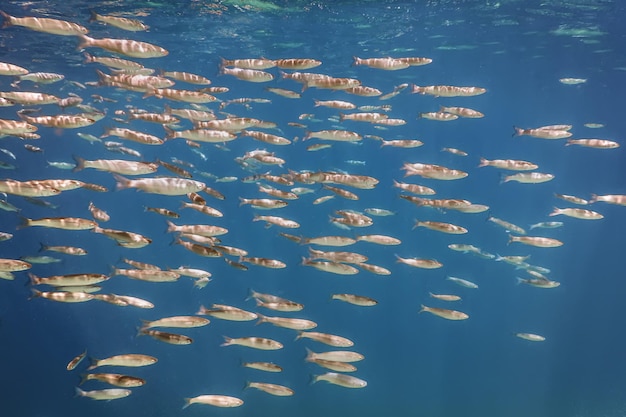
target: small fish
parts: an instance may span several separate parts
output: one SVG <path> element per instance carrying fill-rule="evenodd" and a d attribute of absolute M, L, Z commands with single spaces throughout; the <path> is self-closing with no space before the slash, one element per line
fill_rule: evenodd
<path fill-rule="evenodd" d="M 516 333 L 515 336 L 516 336 L 523 339 L 534 342 L 541 342 L 545 341 L 545 337 L 540 335 L 529 333 Z"/>
<path fill-rule="evenodd" d="M 430 307 L 423 305 L 421 307 L 420 313 L 424 312 L 428 312 L 435 315 L 448 320 L 465 320 L 469 318 L 467 314 L 459 311 L 440 308 Z"/>
<path fill-rule="evenodd" d="M 558 228 L 563 226 L 564 224 L 563 222 L 559 222 L 556 221 L 552 222 L 541 222 L 530 225 L 530 230 L 537 228 Z"/>
<path fill-rule="evenodd" d="M 446 279 L 464 287 L 472 289 L 478 289 L 478 285 L 470 281 L 459 278 L 448 276 Z"/>
<path fill-rule="evenodd" d="M 561 78 L 560 77 L 559 82 L 566 85 L 575 85 L 582 84 L 587 82 L 587 79 L 577 78 Z"/>
<path fill-rule="evenodd" d="M 78 355 L 69 362 L 66 368 L 69 371 L 74 370 L 83 360 L 86 356 L 87 353 L 86 349 L 84 352 Z"/>

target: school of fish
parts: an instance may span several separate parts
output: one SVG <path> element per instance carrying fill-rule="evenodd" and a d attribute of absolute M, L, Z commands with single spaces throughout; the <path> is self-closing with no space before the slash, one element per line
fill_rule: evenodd
<path fill-rule="evenodd" d="M 368 124 L 393 137 L 393 127 L 415 122 L 394 117 L 390 100 L 401 93 L 433 96 L 433 108 L 414 114 L 420 123 L 453 122 L 460 118 L 482 119 L 486 115 L 472 108 L 435 105 L 437 97 L 470 97 L 490 93 L 485 87 L 473 86 L 399 84 L 393 91 L 384 92 L 362 80 L 309 71 L 323 69 L 324 61 L 312 58 L 278 58 L 244 57 L 221 60 L 220 75 L 213 80 L 194 73 L 164 70 L 158 73 L 148 66 L 151 59 L 169 55 L 161 46 L 125 37 L 123 31 L 140 32 L 149 28 L 139 20 L 93 13 L 88 25 L 51 18 L 11 16 L 2 11 L 5 30 L 42 32 L 42 36 L 76 36 L 78 51 L 66 51 L 85 56 L 85 72 L 91 71 L 91 81 L 84 84 L 68 81 L 63 74 L 35 72 L 8 62 L 0 62 L 2 80 L 0 134 L 34 152 L 44 152 L 35 141 L 53 130 L 62 130 L 64 143 L 86 140 L 101 148 L 101 159 L 88 160 L 67 147 L 67 161 L 48 161 L 49 166 L 69 175 L 68 179 L 42 178 L 19 181 L 3 174 L 0 184 L 2 217 L 15 216 L 25 200 L 54 209 L 54 195 L 76 192 L 75 204 L 83 204 L 84 217 L 52 216 L 33 219 L 24 218 L 19 229 L 37 227 L 104 234 L 127 252 L 122 265 L 112 258 L 109 274 L 72 270 L 70 256 L 91 256 L 73 240 L 61 245 L 41 244 L 42 255 L 0 260 L 0 278 L 13 281 L 18 273 L 28 274 L 33 297 L 61 303 L 103 302 L 122 307 L 155 308 L 147 299 L 106 292 L 107 281 L 121 276 L 157 285 L 189 276 L 198 290 L 211 284 L 213 262 L 226 262 L 235 272 L 258 268 L 303 270 L 311 274 L 402 276 L 414 267 L 428 274 L 440 274 L 445 262 L 424 257 L 394 237 L 374 228 L 377 218 L 397 215 L 382 200 L 377 207 L 358 207 L 359 196 L 379 186 L 397 191 L 397 198 L 412 203 L 399 206 L 414 217 L 413 223 L 400 226 L 420 234 L 472 235 L 480 232 L 458 224 L 429 220 L 429 208 L 473 214 L 489 212 L 488 221 L 502 229 L 513 249 L 518 243 L 548 251 L 566 244 L 549 233 L 570 221 L 602 219 L 601 203 L 626 206 L 626 195 L 610 194 L 581 197 L 554 193 L 559 206 L 527 228 L 493 216 L 486 202 L 468 201 L 460 195 L 436 195 L 439 182 L 460 181 L 473 173 L 419 160 L 419 153 L 410 153 L 425 143 L 413 138 L 387 138 L 359 133 L 360 125 Z M 263 325 L 255 333 L 240 337 L 224 336 L 222 347 L 244 349 L 279 350 L 294 339 L 309 339 L 324 346 L 314 351 L 306 347 L 306 360 L 326 370 L 312 376 L 312 382 L 323 381 L 345 388 L 365 388 L 369 382 L 347 373 L 358 371 L 353 363 L 366 359 L 351 347 L 359 344 L 338 334 L 341 330 L 313 322 L 316 314 L 300 302 L 243 288 L 240 295 L 255 300 L 256 310 L 215 303 L 171 316 L 138 323 L 138 333 L 170 345 L 190 345 L 194 339 L 177 331 L 207 326 L 211 320 L 254 321 L 286 329 L 283 341 L 263 337 Z M 387 185 L 372 176 L 321 168 L 303 170 L 289 164 L 289 147 L 307 148 L 312 164 L 320 152 L 349 152 L 349 148 L 364 141 L 379 141 L 382 151 L 406 152 L 407 163 L 394 167 L 397 179 Z M 108 358 L 94 359 L 82 377 L 81 385 L 95 381 L 115 388 L 75 389 L 76 395 L 94 400 L 123 399 L 147 382 L 140 377 L 99 371 L 101 367 L 138 368 L 158 363 L 157 358 L 139 353 L 112 352 Z M 115 228 L 115 217 L 124 215 L 115 206 L 99 207 L 90 201 L 90 193 L 130 194 L 128 188 L 162 196 L 162 207 L 138 207 L 155 217 L 155 229 L 167 228 L 167 235 L 145 235 Z M 510 265 L 512 282 L 517 270 L 523 271 L 516 281 L 541 289 L 556 289 L 562 283 L 549 277 L 550 269 L 530 263 L 530 255 L 499 255 L 467 243 L 451 243 L 448 250 Z M 477 169 L 502 169 L 501 187 L 512 181 L 539 188 L 556 177 L 531 161 L 488 158 L 445 146 L 442 150 L 460 158 L 475 157 Z M 288 100 L 309 100 L 312 112 L 321 107 L 337 112 L 321 130 L 314 113 L 303 114 L 287 126 L 226 111 L 244 106 L 247 112 L 257 105 L 289 106 Z M 460 300 L 465 292 L 478 290 L 478 283 L 442 273 L 457 291 L 423 294 L 414 311 L 453 321 L 468 320 L 468 313 L 447 306 Z M 526 136 L 608 151 L 620 147 L 617 141 L 595 138 L 572 139 L 571 124 L 534 127 L 514 127 L 513 136 Z M 266 248 L 229 246 L 227 228 L 212 223 L 231 216 L 249 216 L 252 222 L 263 222 L 267 229 Z M 299 205 L 304 212 L 333 199 L 341 200 L 343 209 L 331 211 L 328 229 L 308 237 L 292 232 L 308 219 L 282 217 L 280 208 Z M 172 267 L 134 260 L 149 252 L 153 239 L 167 239 L 197 256 L 197 265 Z M 427 57 L 354 57 L 352 65 L 368 67 L 374 71 L 419 71 L 419 65 L 438 65 Z M 250 150 L 233 160 L 242 177 L 207 172 L 202 168 L 212 152 L 223 152 L 233 140 L 247 141 Z M 194 152 L 197 162 L 173 153 L 170 160 L 144 161 L 142 147 L 167 146 L 182 140 Z M 183 408 L 196 404 L 224 407 L 241 407 L 240 393 L 209 392 L 184 399 Z M 294 252 L 307 245 L 300 262 L 289 262 L 281 252 L 272 257 L 259 257 L 255 252 L 272 252 L 271 238 L 293 241 Z M 28 271 L 34 265 L 61 261 L 51 254 L 67 257 L 68 272 L 64 275 L 38 276 Z M 334 292 L 328 287 L 329 297 L 355 307 L 375 307 L 379 301 L 367 295 Z M 258 378 L 245 386 L 275 396 L 294 396 L 292 388 Z M 213 83 L 249 83 L 250 97 L 220 99 L 229 90 Z M 161 111 L 116 105 L 120 92 L 134 99 L 150 99 Z M 109 172 L 116 188 L 85 181 L 84 170 Z M 244 367 L 268 373 L 280 373 L 284 369 L 275 362 L 241 362 Z M 20 169 L 14 155 L 4 147 L 0 167 L 7 172 Z M 110 25 L 112 37 L 99 39 L 88 36 L 90 25 Z M 239 200 L 242 214 L 226 213 L 220 206 L 223 199 Z M 311 94 L 317 89 L 336 90 L 335 100 L 315 100 Z M 386 265 L 368 264 L 368 254 L 380 251 L 388 255 Z M 544 342 L 547 336 L 520 331 L 513 335 L 530 342 Z M 229 183 L 248 183 L 246 196 L 229 191 Z M 76 369 L 87 355 L 86 350 L 67 363 L 67 371 Z M 149 123 L 163 126 L 161 136 L 141 131 Z M 102 127 L 100 138 L 80 130 L 94 124 Z M 0 240 L 6 245 L 19 230 L 2 230 Z M 346 160 L 346 164 L 362 167 L 377 161 Z M 78 92 L 64 95 L 62 83 L 70 83 Z M 299 129 L 299 136 L 283 137 L 283 129 Z M 580 84 L 586 80 L 560 79 L 562 84 Z M 409 176 L 418 176 L 423 184 L 405 182 Z M 557 215 L 562 221 L 547 221 Z"/>

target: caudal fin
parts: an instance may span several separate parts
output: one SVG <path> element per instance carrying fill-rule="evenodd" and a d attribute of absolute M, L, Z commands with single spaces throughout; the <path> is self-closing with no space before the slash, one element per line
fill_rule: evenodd
<path fill-rule="evenodd" d="M 8 27 L 13 26 L 14 17 L 1 10 L 0 9 L 0 14 L 5 20 L 2 27 L 4 28 Z"/>
<path fill-rule="evenodd" d="M 525 134 L 525 130 L 516 126 L 513 126 L 514 132 L 512 135 L 512 137 L 524 135 Z"/>
<path fill-rule="evenodd" d="M 85 169 L 85 159 L 82 158 L 76 155 L 72 155 L 72 157 L 76 163 L 76 165 L 72 170 L 73 172 L 77 172 L 82 170 Z"/>
<path fill-rule="evenodd" d="M 132 180 L 130 180 L 122 176 L 117 174 L 113 174 L 114 177 L 116 181 L 116 190 L 122 190 L 124 189 L 131 188 Z"/>

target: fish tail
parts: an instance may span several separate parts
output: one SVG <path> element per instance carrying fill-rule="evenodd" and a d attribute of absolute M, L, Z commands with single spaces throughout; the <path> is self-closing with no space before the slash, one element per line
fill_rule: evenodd
<path fill-rule="evenodd" d="M 312 136 L 312 132 L 308 131 L 306 131 L 304 137 L 303 135 L 302 141 L 305 141 L 311 138 Z"/>
<path fill-rule="evenodd" d="M 251 288 L 249 288 L 248 291 L 249 291 L 249 295 L 246 297 L 244 301 L 248 301 L 252 299 L 256 299 L 256 292 Z"/>
<path fill-rule="evenodd" d="M 157 92 L 155 87 L 151 85 L 147 85 L 147 90 L 144 94 L 142 98 L 145 98 L 143 99 L 153 96 L 157 96 Z"/>
<path fill-rule="evenodd" d="M 556 207 L 554 207 L 552 212 L 548 215 L 551 216 L 555 216 L 561 214 L 560 211 L 560 209 Z"/>
<path fill-rule="evenodd" d="M 488 160 L 485 158 L 481 157 L 480 159 L 480 163 L 479 163 L 478 167 L 483 167 L 488 166 Z"/>
<path fill-rule="evenodd" d="M 72 170 L 72 172 L 77 172 L 82 170 L 85 169 L 85 159 L 82 158 L 76 155 L 72 155 L 72 157 L 76 163 L 76 165 Z"/>
<path fill-rule="evenodd" d="M 98 362 L 99 360 L 95 358 L 91 357 L 89 357 L 90 362 L 90 366 L 85 370 L 90 371 L 97 368 L 98 366 Z"/>
<path fill-rule="evenodd" d="M 239 198 L 240 202 L 239 204 L 240 208 L 241 206 L 246 204 L 248 203 L 247 199 L 240 197 Z"/>
<path fill-rule="evenodd" d="M 568 139 L 565 144 L 565 146 L 569 146 L 573 144 L 574 142 L 572 141 L 574 140 Z"/>
<path fill-rule="evenodd" d="M 345 119 L 346 115 L 343 113 L 339 113 L 339 118 L 340 122 L 343 122 Z"/>
<path fill-rule="evenodd" d="M 175 131 L 169 127 L 165 125 L 163 125 L 163 127 L 166 132 L 165 140 L 167 140 L 171 139 L 175 137 Z"/>
<path fill-rule="evenodd" d="M 89 22 L 97 21 L 98 19 L 98 15 L 94 10 L 90 10 L 90 17 L 88 21 Z"/>
<path fill-rule="evenodd" d="M 31 273 L 28 273 L 29 281 L 27 284 L 34 285 L 38 285 L 40 282 L 40 278 L 35 275 Z"/>
<path fill-rule="evenodd" d="M 77 49 L 81 49 L 81 50 L 87 47 L 90 47 L 92 43 L 93 39 L 85 35 L 81 34 L 79 36 L 78 34 L 79 41 L 79 45 L 78 43 Z"/>
<path fill-rule="evenodd" d="M 589 204 L 590 204 L 594 203 L 598 201 L 598 195 L 596 194 L 591 194 L 591 199 L 589 200 Z"/>
<path fill-rule="evenodd" d="M 305 361 L 309 362 L 313 359 L 314 359 L 315 354 L 312 350 L 307 347 L 305 347 L 306 351 L 306 354 Z"/>
<path fill-rule="evenodd" d="M 221 347 L 228 346 L 233 344 L 233 338 L 227 337 L 228 336 L 223 336 L 225 342 L 220 345 Z"/>
<path fill-rule="evenodd" d="M 0 9 L 0 14 L 5 20 L 3 24 L 2 28 L 13 26 L 13 20 L 16 19 L 12 16 L 1 10 Z"/>
<path fill-rule="evenodd" d="M 131 180 L 128 179 L 122 176 L 117 174 L 113 174 L 113 175 L 116 180 L 116 190 L 121 190 L 126 189 L 131 187 Z"/>
<path fill-rule="evenodd" d="M 95 60 L 93 56 L 86 52 L 84 52 L 83 55 L 85 59 L 84 63 L 91 63 L 95 62 Z"/>
<path fill-rule="evenodd" d="M 31 224 L 32 220 L 28 218 L 21 216 L 20 217 L 20 224 L 16 227 L 18 230 L 21 229 L 31 226 Z"/>
<path fill-rule="evenodd" d="M 82 374 L 79 376 L 80 380 L 78 385 L 81 385 L 87 381 L 88 381 L 88 378 L 89 374 L 85 374 L 87 373 L 83 374 Z"/>
<path fill-rule="evenodd" d="M 141 327 L 137 327 L 137 332 L 135 336 L 136 337 L 142 336 L 147 334 L 146 330 L 148 329 L 142 326 Z"/>
<path fill-rule="evenodd" d="M 312 385 L 318 381 L 318 375 L 310 374 L 309 383 L 309 385 Z"/>
<path fill-rule="evenodd" d="M 74 397 L 82 397 L 86 396 L 86 392 L 82 390 L 78 387 L 75 387 L 75 393 Z"/>
<path fill-rule="evenodd" d="M 426 307 L 426 306 L 422 304 L 420 307 L 420 309 L 418 313 L 418 314 L 423 312 L 427 312 L 428 307 Z"/>
<path fill-rule="evenodd" d="M 176 230 L 176 225 L 172 222 L 168 220 L 166 220 L 168 226 L 166 232 L 166 233 L 173 232 Z"/>
<path fill-rule="evenodd" d="M 42 252 L 47 250 L 48 248 L 49 247 L 44 244 L 45 243 L 40 242 L 40 248 L 38 252 Z"/>
<path fill-rule="evenodd" d="M 34 298 L 38 298 L 42 296 L 42 292 L 36 289 L 32 288 L 31 287 L 32 294 L 31 292 L 31 297 L 29 297 L 29 301 L 30 300 Z"/>
<path fill-rule="evenodd" d="M 520 128 L 516 126 L 513 126 L 514 132 L 511 137 L 520 136 L 524 134 L 524 129 Z"/>
<path fill-rule="evenodd" d="M 185 403 L 182 408 L 183 409 L 185 409 L 191 405 L 191 398 L 184 398 Z"/>
<path fill-rule="evenodd" d="M 298 340 L 302 338 L 303 331 L 298 331 L 296 336 L 294 340 L 294 341 Z"/>

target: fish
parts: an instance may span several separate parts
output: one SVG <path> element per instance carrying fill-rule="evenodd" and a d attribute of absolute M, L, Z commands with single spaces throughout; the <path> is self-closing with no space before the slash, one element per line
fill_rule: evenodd
<path fill-rule="evenodd" d="M 120 17 L 115 16 L 101 15 L 92 10 L 90 11 L 91 15 L 89 21 L 98 21 L 124 30 L 136 32 L 137 31 L 145 31 L 150 28 L 139 20 Z"/>
<path fill-rule="evenodd" d="M 551 216 L 564 215 L 570 217 L 586 220 L 598 220 L 604 218 L 603 215 L 595 211 L 577 208 L 567 208 L 561 209 L 555 207 L 553 211 L 548 215 Z"/>
<path fill-rule="evenodd" d="M 152 356 L 141 354 L 121 354 L 102 359 L 91 359 L 91 365 L 86 369 L 88 371 L 104 366 L 140 367 L 147 366 L 157 363 L 158 359 Z"/>
<path fill-rule="evenodd" d="M 87 391 L 82 390 L 76 386 L 75 390 L 76 396 L 89 398 L 93 400 L 101 400 L 108 401 L 127 397 L 133 392 L 128 389 L 107 389 Z"/>
<path fill-rule="evenodd" d="M 124 39 L 107 38 L 97 39 L 89 37 L 82 33 L 78 34 L 79 42 L 78 48 L 83 49 L 91 47 L 95 47 L 103 49 L 110 52 L 137 58 L 149 58 L 162 57 L 170 54 L 167 50 L 157 45 L 139 41 Z"/>
<path fill-rule="evenodd" d="M 283 347 L 282 343 L 271 339 L 259 337 L 253 337 L 231 338 L 224 336 L 225 342 L 219 346 L 227 346 L 236 345 L 243 346 L 256 349 L 265 350 L 275 350 L 282 349 Z"/>
<path fill-rule="evenodd" d="M 397 255 L 395 255 L 398 263 L 402 263 L 416 268 L 429 269 L 435 269 L 440 268 L 444 265 L 438 261 L 434 259 L 412 258 L 402 258 Z"/>
<path fill-rule="evenodd" d="M 286 386 L 275 384 L 247 381 L 245 387 L 246 388 L 254 388 L 272 395 L 279 396 L 290 396 L 294 395 L 294 391 Z"/>
<path fill-rule="evenodd" d="M 420 313 L 427 312 L 442 318 L 455 321 L 464 320 L 468 319 L 470 317 L 467 314 L 459 311 L 440 308 L 430 307 L 423 305 L 421 307 Z"/>
<path fill-rule="evenodd" d="M 35 31 L 64 36 L 73 36 L 88 34 L 88 29 L 78 24 L 64 20 L 48 18 L 26 17 L 15 17 L 8 14 L 1 10 L 0 13 L 5 20 L 4 26 L 21 26 Z"/>
<path fill-rule="evenodd" d="M 201 315 L 209 315 L 220 319 L 232 321 L 249 321 L 257 319 L 258 314 L 234 307 L 225 305 L 213 304 L 211 309 L 208 309 L 202 306 L 196 314 Z M 238 341 L 241 343 L 229 342 L 227 339 L 227 343 L 232 344 L 242 344 L 247 342 L 245 341 Z M 247 341 L 251 344 L 254 344 L 254 341 Z"/>
<path fill-rule="evenodd" d="M 80 354 L 75 357 L 67 364 L 66 368 L 69 372 L 73 370 L 83 361 L 87 354 L 87 353 L 86 349 L 84 352 Z"/>
<path fill-rule="evenodd" d="M 282 372 L 282 367 L 273 363 L 267 362 L 242 362 L 241 366 L 248 368 L 259 370 L 267 372 L 274 372 L 272 373 Z"/>
<path fill-rule="evenodd" d="M 200 396 L 189 398 L 184 399 L 185 403 L 182 409 L 184 409 L 193 404 L 201 404 L 227 408 L 236 407 L 243 405 L 244 401 L 238 398 L 229 396 L 221 395 L 200 395 Z"/>
<path fill-rule="evenodd" d="M 455 277 L 448 276 L 446 279 L 455 283 L 461 286 L 472 289 L 479 289 L 478 285 L 470 281 L 463 279 Z"/>
<path fill-rule="evenodd" d="M 519 236 L 509 235 L 509 239 L 508 243 L 519 242 L 531 246 L 547 248 L 560 247 L 564 243 L 557 239 L 551 238 L 542 237 L 526 236 Z"/>
<path fill-rule="evenodd" d="M 116 190 L 122 190 L 130 188 L 135 188 L 148 193 L 173 196 L 176 195 L 185 195 L 194 192 L 202 191 L 206 188 L 206 184 L 198 181 L 182 178 L 169 177 L 151 178 L 143 178 L 135 180 L 131 180 L 116 174 L 113 174 L 116 180 Z"/>
<path fill-rule="evenodd" d="M 184 335 L 143 328 L 139 328 L 138 335 L 147 335 L 155 339 L 169 344 L 176 345 L 188 345 L 192 343 L 193 339 L 189 337 Z"/>
<path fill-rule="evenodd" d="M 312 376 L 312 383 L 320 381 L 325 381 L 335 385 L 337 385 L 348 388 L 363 388 L 367 386 L 367 381 L 351 376 L 332 372 L 330 372 L 320 375 L 316 375 Z"/>
<path fill-rule="evenodd" d="M 363 306 L 373 306 L 378 304 L 378 301 L 372 298 L 368 297 L 351 294 L 332 294 L 331 299 L 343 301 L 354 305 Z"/>
<path fill-rule="evenodd" d="M 534 342 L 542 342 L 546 340 L 547 339 L 543 336 L 531 333 L 517 333 L 514 335 L 525 340 L 531 341 Z"/>

